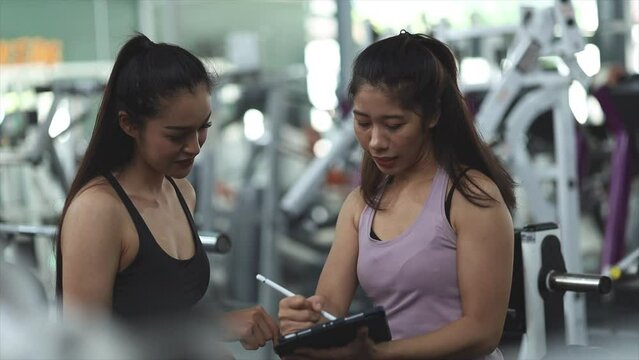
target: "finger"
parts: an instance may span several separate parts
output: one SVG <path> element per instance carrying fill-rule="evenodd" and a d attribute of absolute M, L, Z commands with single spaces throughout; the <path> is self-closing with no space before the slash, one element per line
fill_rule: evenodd
<path fill-rule="evenodd" d="M 280 309 L 285 308 L 299 309 L 303 309 L 307 307 L 307 302 L 306 298 L 300 295 L 296 295 L 294 296 L 286 297 L 280 301 Z"/>
<path fill-rule="evenodd" d="M 285 309 L 280 311 L 279 316 L 280 321 L 285 320 L 303 322 L 316 322 L 320 320 L 320 313 L 313 310 L 310 307 L 306 309 Z"/>
<path fill-rule="evenodd" d="M 279 327 L 271 316 L 267 314 L 265 314 L 265 318 L 264 319 L 269 331 L 274 344 L 278 344 L 279 334 Z"/>
<path fill-rule="evenodd" d="M 240 339 L 240 343 L 244 349 L 249 350 L 256 350 L 257 348 L 255 345 L 250 342 L 246 341 L 242 339 L 241 341 Z"/>
<path fill-rule="evenodd" d="M 251 330 L 249 335 L 242 339 L 241 343 L 245 349 L 250 350 L 255 350 L 262 346 L 265 342 L 264 338 L 260 331 L 258 327 L 254 326 L 251 329 Z"/>
<path fill-rule="evenodd" d="M 313 309 L 318 312 L 322 310 L 324 306 L 325 302 L 325 298 L 323 296 L 319 295 L 314 295 L 310 297 L 306 300 L 311 304 L 312 309 Z"/>
<path fill-rule="evenodd" d="M 284 321 L 280 323 L 281 332 L 283 335 L 287 335 L 296 331 L 297 331 L 311 327 L 316 324 L 315 323 L 309 322 L 298 322 Z"/>
<path fill-rule="evenodd" d="M 263 347 L 268 339 L 269 341 L 268 334 L 263 331 L 262 325 L 263 321 L 261 319 L 257 318 L 253 326 L 253 331 L 255 344 L 259 347 Z"/>
<path fill-rule="evenodd" d="M 259 331 L 263 336 L 265 342 L 274 339 L 274 334 L 273 330 L 268 322 L 269 316 L 265 314 L 264 314 L 259 318 L 258 318 L 256 322 L 256 326 L 259 330 Z M 260 345 L 263 346 L 264 344 Z"/>
<path fill-rule="evenodd" d="M 291 333 L 303 330 L 311 327 L 315 325 L 314 323 L 306 322 L 294 322 L 296 323 L 292 323 L 288 326 L 282 330 L 282 334 L 287 335 Z"/>

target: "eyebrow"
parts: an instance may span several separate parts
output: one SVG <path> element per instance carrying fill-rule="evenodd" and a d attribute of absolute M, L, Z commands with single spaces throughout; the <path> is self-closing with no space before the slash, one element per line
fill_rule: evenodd
<path fill-rule="evenodd" d="M 168 125 L 170 126 L 166 126 L 163 128 L 170 130 L 174 130 L 183 131 L 192 129 L 193 127 L 188 126 L 184 126 Z M 203 125 L 198 126 L 198 128 L 199 128 L 207 124 L 212 114 L 212 112 L 209 112 L 202 124 Z"/>
<path fill-rule="evenodd" d="M 399 114 L 392 114 L 388 115 L 384 115 L 381 117 L 383 121 L 384 120 L 392 120 L 394 119 L 399 120 L 403 120 L 404 118 L 404 116 Z M 370 117 L 371 116 L 363 112 L 355 110 L 353 110 L 353 114 L 366 117 Z"/>

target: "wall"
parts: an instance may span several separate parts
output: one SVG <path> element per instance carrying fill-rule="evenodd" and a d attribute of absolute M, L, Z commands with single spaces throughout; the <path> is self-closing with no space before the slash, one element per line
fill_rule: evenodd
<path fill-rule="evenodd" d="M 145 3 L 151 14 L 141 14 L 151 18 L 153 41 L 173 41 L 201 56 L 224 56 L 226 37 L 235 32 L 250 32 L 258 34 L 258 49 L 262 65 L 268 69 L 281 68 L 289 64 L 302 62 L 305 40 L 304 21 L 307 3 L 303 1 L 215 0 L 152 0 Z M 63 42 L 63 61 L 90 61 L 114 58 L 119 47 L 125 42 L 129 35 L 140 28 L 140 1 L 136 0 L 0 0 L 0 39 L 13 39 L 25 36 L 36 36 L 59 39 Z M 96 8 L 100 15 L 96 18 Z"/>
<path fill-rule="evenodd" d="M 129 0 L 104 1 L 108 16 L 108 25 L 106 43 L 111 45 L 102 56 L 98 56 L 98 50 L 96 44 L 96 34 L 94 6 L 101 1 L 81 0 L 0 0 L 0 39 L 12 39 L 20 37 L 43 37 L 49 39 L 60 39 L 63 44 L 63 60 L 68 61 L 79 61 L 102 60 L 114 56 L 118 46 L 137 26 L 137 14 L 135 1 Z"/>

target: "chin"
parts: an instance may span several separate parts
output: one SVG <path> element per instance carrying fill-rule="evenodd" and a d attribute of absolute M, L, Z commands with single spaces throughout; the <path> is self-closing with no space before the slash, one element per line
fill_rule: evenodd
<path fill-rule="evenodd" d="M 398 171 L 395 169 L 386 169 L 379 167 L 378 166 L 378 170 L 383 174 L 387 176 L 393 176 L 397 175 Z"/>
<path fill-rule="evenodd" d="M 172 169 L 167 172 L 166 175 L 176 179 L 182 179 L 186 177 L 190 174 L 191 170 L 191 168 L 185 170 L 181 169 Z"/>

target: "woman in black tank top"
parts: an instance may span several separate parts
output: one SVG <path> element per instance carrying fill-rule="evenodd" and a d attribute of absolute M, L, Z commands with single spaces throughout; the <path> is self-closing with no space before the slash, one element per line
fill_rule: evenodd
<path fill-rule="evenodd" d="M 127 322 L 142 319 L 152 319 L 186 312 L 202 299 L 208 287 L 210 270 L 209 261 L 198 236 L 192 215 L 195 204 L 195 190 L 185 178 L 189 173 L 211 126 L 210 94 L 215 81 L 198 58 L 178 46 L 150 41 L 145 35 L 137 34 L 120 49 L 105 90 L 91 139 L 71 187 L 62 213 L 57 244 L 57 295 L 65 311 L 72 308 L 108 311 Z M 240 340 L 246 349 L 255 349 L 278 336 L 277 326 L 260 306 L 224 314 L 226 340 Z"/>

